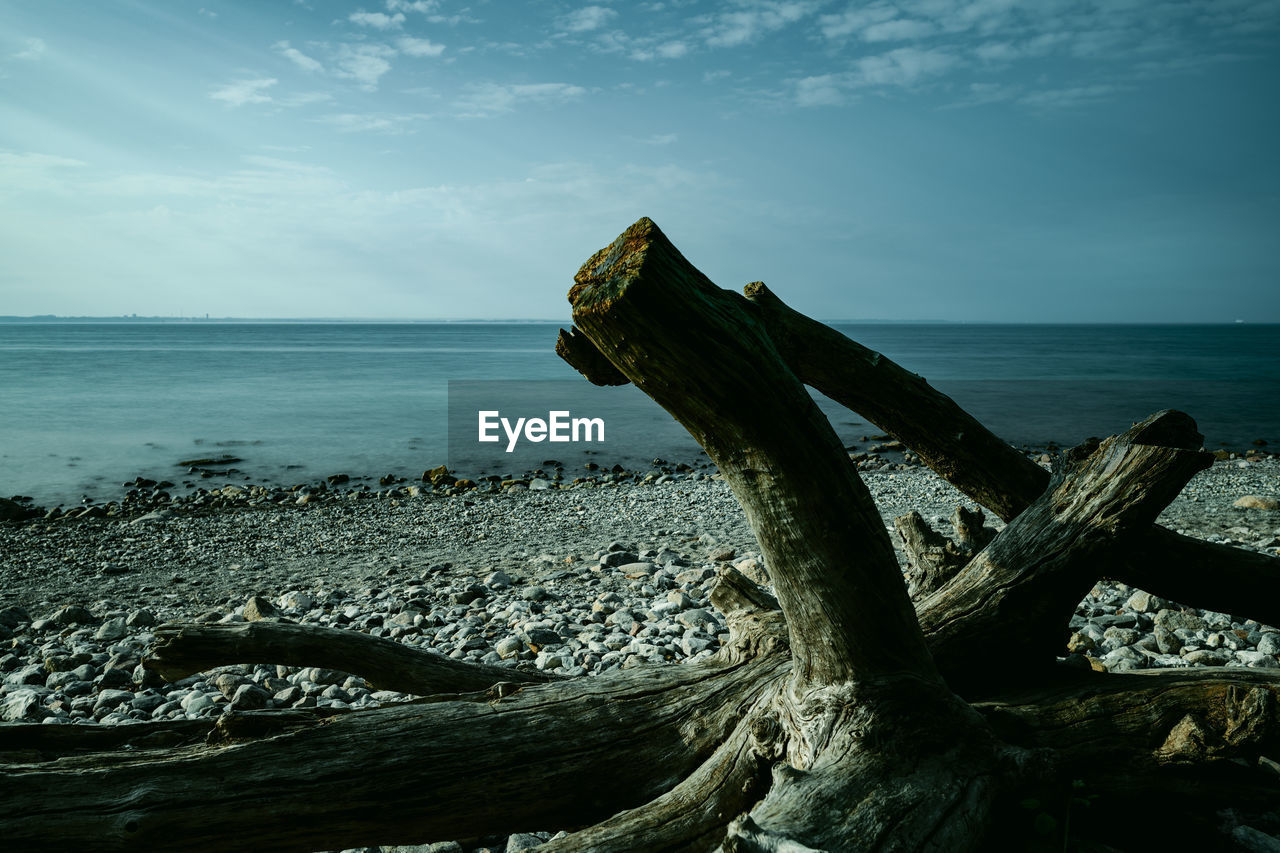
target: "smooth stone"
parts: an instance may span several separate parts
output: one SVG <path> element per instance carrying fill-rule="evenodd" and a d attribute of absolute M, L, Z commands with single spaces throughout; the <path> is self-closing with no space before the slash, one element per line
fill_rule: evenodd
<path fill-rule="evenodd" d="M 1229 659 L 1226 653 L 1221 652 L 1209 649 L 1201 649 L 1189 652 L 1183 655 L 1183 659 L 1192 664 L 1206 666 L 1224 666 Z"/>
<path fill-rule="evenodd" d="M 9 722 L 16 722 L 43 717 L 42 699 L 44 694 L 39 691 L 31 689 L 22 689 L 11 692 L 0 701 L 0 721 Z"/>
<path fill-rule="evenodd" d="M 1280 668 L 1280 661 L 1275 656 L 1266 654 L 1258 651 L 1246 650 L 1235 651 L 1236 659 L 1249 666 L 1263 668 Z"/>
<path fill-rule="evenodd" d="M 501 658 L 506 659 L 512 658 L 518 655 L 524 648 L 524 644 L 518 639 L 514 637 L 505 637 L 496 644 L 494 648 L 496 652 Z"/>
<path fill-rule="evenodd" d="M 94 704 L 95 711 L 102 708 L 113 709 L 126 702 L 132 702 L 134 695 L 131 691 L 116 689 L 104 689 L 97 694 L 97 698 Z"/>
<path fill-rule="evenodd" d="M 1257 644 L 1257 651 L 1271 656 L 1280 655 L 1280 634 L 1276 633 L 1264 633 Z"/>
<path fill-rule="evenodd" d="M 245 603 L 242 611 L 244 619 L 249 622 L 258 621 L 279 616 L 279 611 L 273 603 L 261 596 L 251 596 Z"/>
<path fill-rule="evenodd" d="M 621 551 L 610 551 L 602 556 L 599 561 L 599 565 L 603 567 L 617 567 L 625 565 L 629 563 L 634 563 L 639 561 L 638 555 L 633 552 Z"/>
<path fill-rule="evenodd" d="M 1274 497 L 1255 495 L 1246 495 L 1236 500 L 1232 505 L 1238 508 L 1268 510 L 1280 510 L 1280 500 Z"/>
<path fill-rule="evenodd" d="M 117 617 L 108 620 L 100 625 L 94 635 L 96 640 L 112 642 L 124 638 L 128 633 L 128 629 L 124 617 Z"/>

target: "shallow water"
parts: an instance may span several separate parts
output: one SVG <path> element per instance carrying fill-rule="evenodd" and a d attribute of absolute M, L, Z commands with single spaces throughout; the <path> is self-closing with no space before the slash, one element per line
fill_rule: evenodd
<path fill-rule="evenodd" d="M 0 494 L 28 494 L 45 505 L 118 498 L 121 483 L 138 475 L 182 481 L 180 460 L 234 453 L 241 479 L 292 484 L 334 473 L 415 475 L 440 463 L 467 464 L 447 443 L 448 381 L 513 382 L 552 407 L 561 404 L 541 381 L 560 380 L 591 390 L 553 351 L 557 324 L 376 323 L 31 322 L 0 324 Z M 1244 447 L 1257 438 L 1280 443 L 1280 326 L 1017 326 L 905 325 L 838 325 L 844 333 L 930 379 L 1012 444 L 1073 443 L 1089 435 L 1111 434 L 1159 408 L 1182 408 L 1197 418 L 1209 446 Z M 611 424 L 619 437 L 602 447 L 563 445 L 537 453 L 576 466 L 588 459 L 637 464 L 654 457 L 691 460 L 699 452 L 681 428 L 634 389 L 624 389 Z M 879 430 L 827 401 L 824 406 L 846 443 Z"/>

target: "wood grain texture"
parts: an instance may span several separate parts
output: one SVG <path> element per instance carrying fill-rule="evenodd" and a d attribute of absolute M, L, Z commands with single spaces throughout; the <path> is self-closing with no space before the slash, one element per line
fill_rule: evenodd
<path fill-rule="evenodd" d="M 262 620 L 230 624 L 163 624 L 155 630 L 156 639 L 143 661 L 143 666 L 171 682 L 219 666 L 242 663 L 258 663 L 324 667 L 361 676 L 376 688 L 419 695 L 481 691 L 499 682 L 542 683 L 560 680 L 555 674 L 463 662 L 386 639 L 347 629 Z"/>

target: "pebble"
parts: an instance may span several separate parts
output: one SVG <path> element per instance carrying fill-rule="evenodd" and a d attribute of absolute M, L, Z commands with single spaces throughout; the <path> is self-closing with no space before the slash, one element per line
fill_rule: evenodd
<path fill-rule="evenodd" d="M 301 507 L 296 493 L 255 487 L 153 509 L 136 516 L 0 523 L 1 579 L 12 603 L 0 609 L 0 629 L 8 632 L 0 662 L 0 720 L 115 725 L 136 721 L 209 717 L 231 710 L 298 707 L 366 708 L 413 699 L 406 693 L 373 690 L 355 673 L 264 664 L 232 665 L 168 684 L 138 664 L 158 624 L 180 618 L 227 622 L 274 618 L 361 631 L 459 659 L 587 677 L 642 665 L 669 665 L 713 655 L 726 633 L 724 618 L 706 599 L 717 565 L 731 562 L 749 576 L 767 582 L 767 566 L 728 487 L 705 467 L 643 481 L 612 472 L 573 487 L 552 476 L 528 477 L 519 489 L 486 481 L 460 490 L 449 476 L 393 499 L 314 485 Z M 1079 604 L 1061 654 L 1087 666 L 1114 670 L 1195 666 L 1280 668 L 1280 629 L 1225 614 L 1192 609 L 1120 583 L 1101 582 Z M 1280 552 L 1280 522 L 1237 498 L 1274 487 L 1280 464 L 1271 460 L 1221 463 L 1197 476 L 1161 519 L 1174 530 L 1271 554 Z M 913 508 L 949 534 L 945 520 L 962 497 L 924 469 L 885 467 L 869 459 L 863 473 L 886 522 Z M 493 850 L 526 850 L 548 839 L 546 833 L 524 833 L 485 842 Z M 441 842 L 403 850 L 463 851 L 456 842 Z"/>

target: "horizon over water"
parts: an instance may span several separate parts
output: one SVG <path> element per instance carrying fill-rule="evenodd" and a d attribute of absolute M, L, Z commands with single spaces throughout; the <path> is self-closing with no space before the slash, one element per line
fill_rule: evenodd
<path fill-rule="evenodd" d="M 120 499 L 124 482 L 140 475 L 211 488 L 244 480 L 288 486 L 343 472 L 355 477 L 392 473 L 413 478 L 446 460 L 446 396 L 448 380 L 569 380 L 587 385 L 553 350 L 560 321 L 207 320 L 152 318 L 0 318 L 0 496 L 27 495 L 44 505 Z M 1014 324 L 863 322 L 831 324 L 947 392 L 999 436 L 1016 445 L 1073 444 L 1090 435 L 1109 435 L 1160 408 L 1181 408 L 1195 418 L 1209 448 L 1245 449 L 1255 438 L 1280 443 L 1280 324 Z M 697 459 L 700 449 L 664 412 L 637 392 L 638 403 L 624 416 L 643 426 L 648 446 L 602 448 L 588 456 L 576 445 L 547 446 L 545 456 L 566 462 L 566 476 L 575 476 L 587 460 L 641 467 L 657 456 L 676 462 Z M 226 453 L 240 457 L 239 475 L 201 481 L 176 462 Z M 818 401 L 847 445 L 881 430 L 824 398 Z"/>

